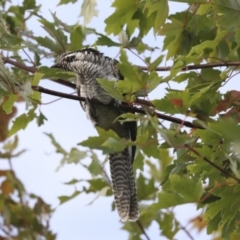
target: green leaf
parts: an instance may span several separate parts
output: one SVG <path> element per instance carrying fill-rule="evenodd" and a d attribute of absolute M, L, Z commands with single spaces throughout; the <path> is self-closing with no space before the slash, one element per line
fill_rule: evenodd
<path fill-rule="evenodd" d="M 91 160 L 92 158 L 92 160 L 88 167 L 87 167 L 90 173 L 94 176 L 101 175 L 103 171 L 102 168 L 101 164 L 98 159 L 97 155 L 93 152 L 92 153 Z"/>
<path fill-rule="evenodd" d="M 106 131 L 100 128 L 97 128 L 99 135 L 100 136 L 94 137 L 90 137 L 86 140 L 80 143 L 79 144 L 79 145 L 91 148 L 92 149 L 98 149 L 103 151 L 103 153 L 109 153 L 118 152 L 124 150 L 125 147 L 127 147 L 127 143 L 125 139 L 121 139 L 113 130 L 110 130 Z"/>
<path fill-rule="evenodd" d="M 114 46 L 118 46 L 116 47 L 120 46 L 120 44 L 113 41 L 111 39 L 104 35 L 100 34 L 100 38 L 99 36 L 96 42 L 96 45 L 101 46 L 107 46 L 111 47 Z"/>
<path fill-rule="evenodd" d="M 17 132 L 22 129 L 25 129 L 30 122 L 35 118 L 36 118 L 35 109 L 34 107 L 33 109 L 29 110 L 27 114 L 23 114 L 18 117 L 13 121 L 13 125 L 9 132 L 9 137 L 16 133 Z"/>
<path fill-rule="evenodd" d="M 137 189 L 141 189 L 142 190 L 138 192 L 138 197 L 139 201 L 144 200 L 150 200 L 155 199 L 157 191 L 157 187 L 156 189 L 155 184 L 153 178 L 149 180 L 147 180 L 141 173 L 138 178 L 136 183 L 137 185 Z"/>
<path fill-rule="evenodd" d="M 144 157 L 142 153 L 137 149 L 134 160 L 133 167 L 135 171 L 138 169 L 140 169 L 142 172 L 144 168 Z"/>
<path fill-rule="evenodd" d="M 10 152 L 14 152 L 12 151 L 15 150 L 18 146 L 18 141 L 19 143 L 17 135 L 15 135 L 13 140 L 11 142 L 11 140 L 4 144 L 5 145 L 1 148 L 4 149 L 6 151 Z"/>
<path fill-rule="evenodd" d="M 38 37 L 35 39 L 39 42 L 40 41 L 45 47 L 50 49 L 58 54 L 63 53 L 61 52 L 66 52 L 67 41 L 67 37 L 60 28 L 55 29 L 57 28 L 56 27 L 55 23 L 50 22 L 43 18 L 42 17 L 39 21 L 43 24 L 43 27 L 48 33 L 56 42 L 56 43 L 49 38 L 47 37 Z"/>
<path fill-rule="evenodd" d="M 35 71 L 34 76 L 32 83 L 33 86 L 38 86 L 38 85 L 40 81 L 44 75 L 44 74 L 37 72 L 36 73 Z M 31 94 L 31 98 L 35 99 L 40 102 L 41 98 L 41 96 L 40 92 L 35 91 Z"/>
<path fill-rule="evenodd" d="M 77 2 L 77 0 L 62 0 L 58 3 L 58 7 L 60 5 L 71 3 L 73 4 Z"/>
<path fill-rule="evenodd" d="M 24 10 L 25 9 L 34 9 L 36 7 L 36 3 L 35 0 L 24 0 L 23 3 Z"/>
<path fill-rule="evenodd" d="M 203 192 L 201 182 L 191 178 L 187 177 L 188 176 L 181 177 L 178 175 L 171 175 L 168 180 L 163 186 L 163 191 L 158 194 L 158 203 L 156 203 L 157 207 L 161 209 L 162 208 L 167 208 L 187 203 L 193 203 L 198 202 Z"/>
<path fill-rule="evenodd" d="M 72 195 L 68 196 L 59 196 L 58 198 L 60 202 L 60 204 L 66 203 L 68 201 L 78 196 L 81 192 L 79 191 L 75 191 Z"/>
<path fill-rule="evenodd" d="M 65 72 L 61 70 L 57 69 L 53 69 L 48 67 L 43 66 L 39 68 L 39 72 L 43 74 L 44 74 L 44 78 L 50 78 L 54 80 L 56 80 L 60 78 L 66 79 L 68 79 L 66 80 L 71 79 L 76 76 L 75 73 L 71 72 Z"/>
<path fill-rule="evenodd" d="M 38 126 L 40 126 L 44 124 L 44 121 L 48 120 L 45 115 L 41 112 L 40 113 L 38 117 L 37 115 L 37 122 Z"/>
<path fill-rule="evenodd" d="M 95 0 L 83 0 L 83 2 L 81 8 L 80 16 L 83 16 L 84 19 L 83 26 L 85 26 L 91 21 L 94 16 L 98 17 L 98 11 L 96 9 L 96 5 L 97 5 Z"/>
<path fill-rule="evenodd" d="M 71 164 L 73 163 L 77 164 L 83 159 L 87 157 L 87 153 L 85 151 L 81 151 L 76 148 L 73 148 L 68 152 L 62 148 L 60 144 L 56 141 L 52 134 L 49 134 L 45 133 L 51 140 L 52 144 L 55 146 L 56 150 L 56 152 L 62 154 L 63 156 L 63 157 L 58 167 L 57 168 L 57 172 L 63 165 L 67 164 Z"/>
<path fill-rule="evenodd" d="M 80 180 L 78 179 L 73 179 L 69 181 L 64 183 L 64 184 L 68 185 L 72 185 L 78 183 L 82 181 L 80 178 Z"/>
<path fill-rule="evenodd" d="M 161 27 L 165 22 L 166 18 L 167 18 L 169 9 L 168 5 L 168 1 L 166 0 L 163 0 L 159 1 L 146 1 L 146 8 L 148 8 L 148 15 L 149 17 L 152 13 L 155 17 L 155 19 L 154 28 L 155 32 L 158 33 Z"/>
<path fill-rule="evenodd" d="M 105 30 L 107 34 L 109 34 L 114 33 L 112 34 L 117 35 L 122 31 L 122 27 L 126 24 L 129 26 L 128 31 L 129 35 L 131 35 L 135 29 L 138 24 L 138 21 L 132 18 L 134 14 L 137 10 L 138 2 L 138 0 L 123 1 L 121 0 L 115 0 L 112 5 L 115 9 L 114 13 L 106 19 L 105 20 L 106 26 Z"/>
<path fill-rule="evenodd" d="M 12 112 L 13 106 L 18 97 L 16 94 L 10 94 L 7 99 L 2 106 L 3 110 L 7 113 L 5 114 L 10 114 Z"/>
<path fill-rule="evenodd" d="M 123 101 L 123 97 L 121 93 L 117 88 L 116 90 L 115 82 L 107 80 L 108 79 L 97 79 L 98 82 L 107 93 L 112 97 L 117 100 Z"/>
<path fill-rule="evenodd" d="M 66 149 L 65 151 L 61 146 L 55 139 L 53 135 L 54 134 L 46 133 L 44 134 L 46 135 L 50 138 L 51 142 L 56 149 L 56 152 L 59 153 L 64 154 L 62 155 L 67 155 Z"/>
<path fill-rule="evenodd" d="M 208 3 L 208 0 L 168 0 L 170 1 L 177 2 L 181 2 L 191 4 L 191 3 L 194 4 L 194 3 L 197 4 L 202 4 L 200 3 L 204 4 Z"/>
<path fill-rule="evenodd" d="M 231 0 L 227 1 L 223 0 L 215 0 L 215 4 L 213 6 L 216 11 L 216 12 L 219 17 L 219 18 L 218 22 L 219 26 L 224 27 L 229 29 L 233 27 L 239 27 L 240 19 L 239 15 L 240 7 L 239 3 L 236 1 Z"/>
<path fill-rule="evenodd" d="M 178 232 L 180 227 L 179 224 L 175 218 L 174 214 L 171 212 L 166 212 L 168 213 L 163 213 L 163 216 L 157 221 L 161 230 L 162 230 L 161 235 L 163 235 L 167 237 L 167 239 L 174 239 L 175 234 Z"/>
<path fill-rule="evenodd" d="M 34 75 L 33 82 L 32 80 L 32 85 L 37 86 L 44 75 L 44 74 L 37 72 L 35 72 Z"/>
<path fill-rule="evenodd" d="M 84 188 L 84 191 L 87 193 L 95 193 L 102 190 L 102 189 L 106 189 L 106 187 L 109 187 L 108 183 L 101 178 L 95 178 L 97 179 L 92 179 L 87 181 L 90 185 L 88 189 Z"/>
<path fill-rule="evenodd" d="M 71 32 L 70 37 L 71 43 L 69 49 L 71 51 L 77 50 L 82 48 L 84 46 L 82 45 L 84 38 L 85 40 L 85 35 L 84 35 L 82 27 L 80 25 L 76 25 L 72 31 Z"/>
<path fill-rule="evenodd" d="M 61 51 L 61 47 L 50 38 L 46 36 L 44 37 L 35 37 L 35 38 L 39 45 L 43 46 L 43 47 L 47 48 L 52 51 L 55 52 L 60 53 Z"/>

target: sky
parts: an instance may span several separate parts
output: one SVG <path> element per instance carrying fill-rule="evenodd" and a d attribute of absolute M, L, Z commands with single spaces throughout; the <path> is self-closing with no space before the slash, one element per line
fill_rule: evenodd
<path fill-rule="evenodd" d="M 127 239 L 128 233 L 119 229 L 123 226 L 116 211 L 111 212 L 111 204 L 114 197 L 101 197 L 90 206 L 87 204 L 94 199 L 95 195 L 91 194 L 82 194 L 65 204 L 59 206 L 59 201 L 57 197 L 63 195 L 70 195 L 76 190 L 74 186 L 64 185 L 64 182 L 70 181 L 74 178 L 78 179 L 89 178 L 89 174 L 78 165 L 66 165 L 56 172 L 56 168 L 60 165 L 61 155 L 56 154 L 50 140 L 44 133 L 53 133 L 54 136 L 64 149 L 69 150 L 83 140 L 97 134 L 91 123 L 86 117 L 77 101 L 62 99 L 50 104 L 46 104 L 57 98 L 52 96 L 42 94 L 42 101 L 41 110 L 48 119 L 42 127 L 38 128 L 35 122 L 31 123 L 26 130 L 18 132 L 19 140 L 19 149 L 23 148 L 27 150 L 22 156 L 13 161 L 13 167 L 18 176 L 25 185 L 28 192 L 34 193 L 42 197 L 46 202 L 51 204 L 56 209 L 51 221 L 51 227 L 53 231 L 57 233 L 57 240 L 77 240 L 82 239 L 93 240 L 97 240 L 101 239 L 108 240 L 114 239 L 119 240 Z M 82 0 L 75 4 L 64 5 L 57 7 L 59 0 L 38 0 L 37 3 L 42 5 L 41 14 L 48 19 L 51 19 L 50 11 L 55 12 L 60 19 L 68 24 L 73 24 L 77 22 L 82 23 L 83 19 L 79 17 Z M 97 7 L 100 15 L 87 26 L 97 29 L 98 32 L 104 33 L 104 19 L 111 14 L 112 10 L 110 6 L 112 2 L 108 0 L 103 1 L 97 0 Z M 195 206 L 187 204 L 175 209 L 177 215 L 177 219 L 185 226 L 191 218 L 196 216 Z M 61 92 L 72 93 L 73 90 L 56 84 L 47 80 L 40 81 L 41 86 Z M 151 240 L 156 239 L 165 240 L 166 238 L 159 235 L 159 229 L 156 222 L 146 231 Z M 37 35 L 41 36 L 45 34 L 39 22 L 35 19 L 28 24 L 29 29 L 34 29 Z M 118 52 L 117 48 L 100 47 L 99 50 L 107 56 L 114 58 Z M 183 11 L 187 5 L 180 3 L 170 2 L 170 12 Z M 162 46 L 162 38 L 153 39 L 147 36 L 144 41 L 151 45 Z M 199 240 L 207 240 L 211 238 L 203 233 L 199 234 L 193 231 L 193 235 Z M 138 65 L 144 65 L 139 59 L 130 54 L 128 59 Z M 152 94 L 152 98 L 164 96 L 164 88 L 163 88 Z M 224 90 L 236 88 L 236 80 L 231 80 Z M 25 104 L 18 104 L 18 114 L 22 114 L 26 109 Z M 188 239 L 184 232 L 180 232 L 174 239 Z M 93 43 L 94 39 L 90 36 L 85 43 Z M 54 62 L 46 62 L 47 66 L 51 66 Z M 0 163 L 0 167 L 4 167 L 4 163 Z M 21 1 L 15 1 L 13 3 L 20 3 Z"/>

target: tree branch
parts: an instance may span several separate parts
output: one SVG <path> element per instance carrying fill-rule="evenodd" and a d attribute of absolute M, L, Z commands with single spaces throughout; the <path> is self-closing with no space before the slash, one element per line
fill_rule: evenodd
<path fill-rule="evenodd" d="M 75 96 L 73 95 L 60 92 L 47 89 L 40 86 L 32 86 L 32 89 L 39 92 L 68 99 L 79 101 L 85 101 L 85 98 L 83 97 Z M 195 124 L 191 122 L 182 120 L 182 119 L 169 116 L 153 111 L 152 114 L 153 116 L 154 114 L 157 118 L 165 120 L 189 127 L 192 128 L 203 129 L 205 128 L 197 124 Z M 124 110 L 128 111 L 129 112 L 138 113 L 146 115 L 146 111 L 144 109 L 122 104 L 120 107 Z M 139 104 L 143 105 L 152 106 L 148 101 L 141 100 L 140 103 L 136 101 L 135 104 Z M 92 100 L 92 101 L 96 101 L 96 103 L 100 103 L 96 100 Z"/>
<path fill-rule="evenodd" d="M 148 240 L 150 240 L 150 238 L 147 234 L 143 226 L 142 225 L 142 224 L 139 219 L 138 221 L 137 219 L 136 223 L 140 229 L 142 233 L 146 238 Z"/>
<path fill-rule="evenodd" d="M 227 171 L 220 167 L 214 163 L 209 159 L 208 158 L 201 155 L 200 153 L 190 146 L 186 144 L 184 146 L 193 152 L 199 157 L 201 158 L 206 162 L 212 166 L 217 169 L 222 173 L 229 177 L 233 178 L 235 180 L 239 183 L 240 181 L 240 179 L 236 177 Z"/>
<path fill-rule="evenodd" d="M 5 57 L 2 56 L 2 59 L 4 63 L 7 63 L 11 65 L 26 71 L 31 73 L 35 73 L 37 70 L 37 68 L 33 67 L 27 66 L 19 62 L 14 61 L 9 58 Z M 57 83 L 71 88 L 76 89 L 76 84 L 70 82 L 62 79 L 59 79 L 55 80 L 51 80 Z"/>
<path fill-rule="evenodd" d="M 186 227 L 184 227 L 177 219 L 176 221 L 178 222 L 180 229 L 184 231 L 187 236 L 192 240 L 194 240 L 193 236 L 192 236 L 188 230 L 187 231 Z"/>
<path fill-rule="evenodd" d="M 26 71 L 32 73 L 34 73 L 38 70 L 34 67 L 26 66 L 26 65 L 19 62 L 13 61 L 12 59 L 2 56 L 2 59 L 4 63 L 7 63 L 11 65 Z"/>
<path fill-rule="evenodd" d="M 181 68 L 181 71 L 186 71 L 191 70 L 202 69 L 218 67 L 229 67 L 231 66 L 240 67 L 240 62 L 236 61 L 237 62 L 233 61 L 235 62 L 223 62 L 209 63 L 203 64 L 189 65 Z M 167 66 L 165 67 L 157 67 L 156 66 L 155 71 L 169 71 L 173 68 L 171 66 Z M 150 69 L 146 66 L 137 66 L 142 70 L 147 71 Z"/>
<path fill-rule="evenodd" d="M 186 71 L 190 70 L 201 69 L 217 67 L 229 67 L 231 66 L 240 67 L 240 62 L 219 62 L 215 63 L 199 64 L 186 66 L 181 68 L 181 71 Z M 7 63 L 11 65 L 19 68 L 31 73 L 35 73 L 37 70 L 37 68 L 33 67 L 27 66 L 22 63 L 14 61 L 11 59 L 7 57 L 2 56 L 4 63 Z M 75 84 L 62 79 L 58 79 L 56 80 L 52 80 L 59 84 L 75 89 L 76 89 L 76 85 Z M 169 71 L 173 68 L 171 66 L 167 66 L 165 67 L 157 67 L 156 66 L 155 71 Z M 141 69 L 145 71 L 147 71 L 150 69 L 146 66 L 137 66 Z"/>
<path fill-rule="evenodd" d="M 228 62 L 221 62 L 211 63 L 201 64 L 189 65 L 181 68 L 181 71 L 186 71 L 191 70 L 202 69 L 218 67 L 229 67 L 231 66 L 240 67 L 240 62 L 236 61 L 232 61 Z M 14 66 L 20 68 L 29 72 L 34 73 L 38 70 L 34 67 L 27 66 L 21 63 L 14 61 L 7 57 L 2 56 L 2 58 L 4 62 Z M 165 67 L 157 67 L 156 66 L 155 71 L 170 71 L 172 68 L 172 66 L 167 66 Z M 146 66 L 137 66 L 142 70 L 147 71 L 150 69 Z"/>

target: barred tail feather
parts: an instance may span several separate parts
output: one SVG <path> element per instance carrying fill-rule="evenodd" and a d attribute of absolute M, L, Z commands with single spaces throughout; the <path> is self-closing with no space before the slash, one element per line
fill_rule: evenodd
<path fill-rule="evenodd" d="M 135 221 L 139 218 L 138 205 L 136 189 L 133 172 L 132 166 L 130 158 L 128 149 L 126 149 L 122 152 L 115 153 L 110 155 L 110 168 L 112 180 L 113 190 L 116 206 L 120 217 L 122 222 L 131 221 Z"/>

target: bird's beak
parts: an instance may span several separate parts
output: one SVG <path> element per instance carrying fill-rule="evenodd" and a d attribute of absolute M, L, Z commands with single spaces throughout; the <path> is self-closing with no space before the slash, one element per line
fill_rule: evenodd
<path fill-rule="evenodd" d="M 60 68 L 61 70 L 62 66 L 60 63 L 56 63 L 49 68 Z"/>

